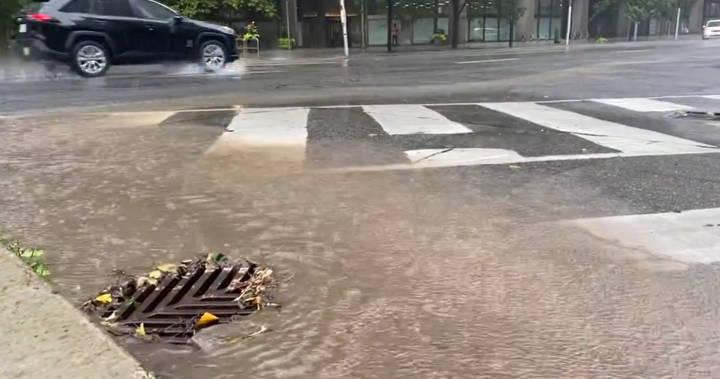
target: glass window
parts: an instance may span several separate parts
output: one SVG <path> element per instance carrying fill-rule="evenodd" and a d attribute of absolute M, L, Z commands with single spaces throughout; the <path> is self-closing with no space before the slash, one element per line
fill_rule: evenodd
<path fill-rule="evenodd" d="M 719 27 L 720 25 L 720 20 L 714 20 L 712 21 L 708 21 L 706 25 L 708 27 Z"/>
<path fill-rule="evenodd" d="M 135 16 L 139 18 L 161 20 L 168 20 L 177 15 L 177 13 L 162 5 L 153 1 L 147 0 L 130 0 L 130 6 Z"/>
<path fill-rule="evenodd" d="M 83 14 L 90 13 L 91 5 L 91 0 L 74 0 L 69 3 L 65 5 L 62 9 L 63 12 L 72 13 L 79 13 Z"/>
<path fill-rule="evenodd" d="M 128 0 L 102 0 L 106 3 L 103 6 L 104 15 L 119 17 L 134 17 L 133 11 L 131 9 Z"/>
<path fill-rule="evenodd" d="M 499 37 L 498 20 L 497 18 L 486 18 L 484 22 L 484 41 L 488 41 L 492 42 L 499 41 Z"/>
<path fill-rule="evenodd" d="M 468 36 L 468 40 L 473 42 L 478 41 L 484 41 L 484 18 L 473 18 L 469 19 Z"/>

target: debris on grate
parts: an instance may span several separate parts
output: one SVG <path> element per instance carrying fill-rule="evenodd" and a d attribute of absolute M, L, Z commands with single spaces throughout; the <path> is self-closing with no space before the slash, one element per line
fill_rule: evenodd
<path fill-rule="evenodd" d="M 280 307 L 271 301 L 269 292 L 273 284 L 273 271 L 246 260 L 242 263 L 231 261 L 222 254 L 211 254 L 191 260 L 186 260 L 177 265 L 167 264 L 158 266 L 145 276 L 135 277 L 116 270 L 118 281 L 84 303 L 80 309 L 99 318 L 111 334 L 118 336 L 132 336 L 148 341 L 159 341 L 174 344 L 192 344 L 192 338 L 198 330 L 220 323 L 227 323 L 269 306 Z"/>

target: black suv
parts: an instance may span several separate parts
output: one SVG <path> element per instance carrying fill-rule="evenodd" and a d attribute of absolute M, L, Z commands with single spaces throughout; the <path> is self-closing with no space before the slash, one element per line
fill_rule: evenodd
<path fill-rule="evenodd" d="M 17 52 L 26 59 L 65 62 L 78 74 L 85 77 L 102 77 L 112 64 L 144 64 L 164 61 L 181 60 L 196 62 L 207 70 L 220 70 L 225 64 L 239 59 L 234 32 L 231 28 L 189 19 L 181 16 L 175 11 L 153 0 L 50 0 L 43 3 L 34 3 L 24 10 L 18 18 L 16 41 Z"/>

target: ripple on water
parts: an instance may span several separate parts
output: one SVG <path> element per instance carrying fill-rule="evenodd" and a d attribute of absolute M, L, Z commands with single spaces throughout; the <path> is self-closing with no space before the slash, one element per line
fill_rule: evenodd
<path fill-rule="evenodd" d="M 198 354 L 133 343 L 130 349 L 153 370 L 177 379 L 216 378 L 493 378 L 666 378 L 719 377 L 717 290 L 717 269 L 674 269 L 668 264 L 650 265 L 641 255 L 570 229 L 530 223 L 526 216 L 543 218 L 545 189 L 529 179 L 522 183 L 532 202 L 515 193 L 509 206 L 500 187 L 484 194 L 466 178 L 453 177 L 452 170 L 313 177 L 260 162 L 198 159 L 213 141 L 206 128 L 196 134 L 188 128 L 180 139 L 168 129 L 147 131 L 98 130 L 96 125 L 65 128 L 0 127 L 0 137 L 17 143 L 1 145 L 0 222 L 48 249 L 49 264 L 62 293 L 78 300 L 105 286 L 114 267 L 138 274 L 156 263 L 186 259 L 201 253 L 220 251 L 271 265 L 278 275 L 277 300 L 285 306 L 280 313 L 269 309 L 230 325 L 209 329 L 198 335 L 206 347 Z M 264 325 L 271 330 L 257 337 L 237 340 Z"/>

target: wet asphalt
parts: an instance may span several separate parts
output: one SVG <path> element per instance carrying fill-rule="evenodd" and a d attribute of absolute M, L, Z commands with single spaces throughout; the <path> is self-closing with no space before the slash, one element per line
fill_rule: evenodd
<path fill-rule="evenodd" d="M 348 104 L 456 102 L 477 101 L 556 99 L 607 97 L 658 96 L 697 93 L 714 89 L 707 81 L 718 68 L 713 60 L 720 41 L 698 41 L 649 45 L 645 43 L 598 46 L 588 45 L 565 47 L 549 46 L 509 49 L 468 50 L 390 55 L 384 54 L 357 55 L 348 61 L 328 59 L 294 64 L 290 62 L 244 60 L 222 74 L 205 74 L 192 67 L 150 67 L 146 70 L 115 67 L 108 77 L 90 80 L 79 79 L 59 68 L 59 79 L 47 79 L 41 69 L 28 66 L 25 80 L 18 75 L 17 67 L 7 69 L 6 80 L 0 83 L 0 114 L 31 112 L 66 111 L 90 107 L 122 110 L 212 107 L 233 105 L 268 106 Z"/>
<path fill-rule="evenodd" d="M 91 110 L 135 110 L 262 105 L 377 103 L 531 100 L 700 94 L 716 95 L 714 45 L 700 43 L 680 48 L 633 52 L 587 52 L 573 57 L 567 53 L 429 56 L 365 58 L 355 66 L 320 65 L 277 68 L 294 73 L 245 74 L 238 79 L 207 77 L 108 78 L 92 82 L 65 80 L 0 84 L 1 109 L 6 113 L 33 113 L 33 117 L 0 119 L 0 226 L 48 250 L 48 264 L 59 292 L 76 303 L 108 284 L 113 268 L 140 273 L 153 265 L 217 251 L 261 261 L 275 267 L 279 275 L 278 300 L 284 304 L 282 312 L 262 312 L 236 326 L 211 329 L 198 338 L 212 341 L 201 354 L 131 343 L 128 348 L 153 371 L 168 378 L 626 378 L 718 378 L 719 271 L 716 265 L 688 265 L 658 258 L 556 222 L 572 218 L 691 210 L 718 207 L 720 160 L 715 154 L 627 158 L 382 172 L 319 174 L 306 171 L 304 148 L 212 149 L 227 122 L 227 112 L 188 120 L 167 115 L 79 114 L 78 107 L 97 106 Z M 685 136 L 702 131 L 706 142 L 720 141 L 720 134 L 703 123 L 629 114 L 571 104 L 574 110 Z M 519 132 L 496 140 L 524 153 L 574 153 L 590 148 L 580 139 L 565 138 L 559 147 Z M 317 131 L 353 125 L 350 116 L 340 113 L 317 122 Z M 232 342 L 263 325 L 271 331 L 255 338 Z M 454 118 L 467 117 L 460 108 L 445 112 Z M 457 64 L 461 62 L 512 58 L 517 60 Z M 522 126 L 496 123 L 522 131 Z"/>

